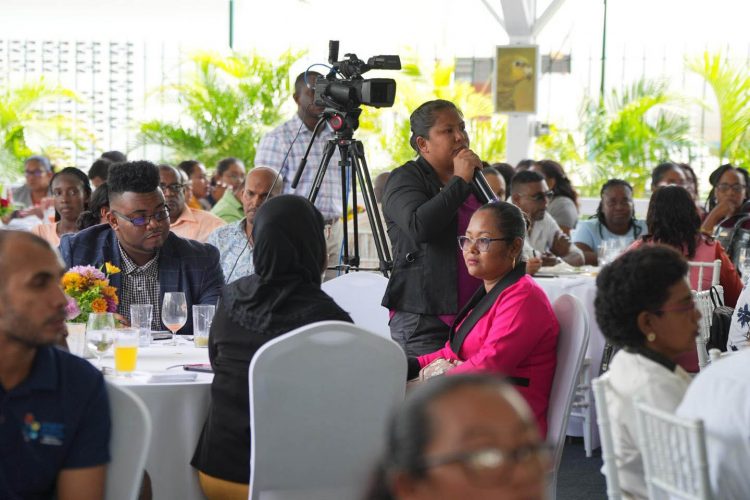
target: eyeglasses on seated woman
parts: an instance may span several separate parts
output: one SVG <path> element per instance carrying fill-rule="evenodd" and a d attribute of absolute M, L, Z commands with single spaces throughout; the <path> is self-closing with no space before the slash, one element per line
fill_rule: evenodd
<path fill-rule="evenodd" d="M 366 500 L 435 500 L 465 498 L 502 500 L 545 499 L 545 474 L 549 466 L 549 447 L 542 441 L 528 407 L 516 391 L 499 378 L 487 375 L 460 375 L 431 380 L 408 395 L 402 406 L 396 411 L 388 431 L 385 453 Z"/>
<path fill-rule="evenodd" d="M 526 272 L 525 264 L 520 258 L 526 229 L 525 220 L 519 208 L 507 202 L 494 202 L 483 205 L 471 218 L 465 234 L 458 239 L 469 274 L 483 282 L 459 313 L 451 326 L 448 342 L 439 350 L 409 360 L 409 375 L 424 380 L 437 375 L 486 372 L 505 375 L 514 383 L 533 411 L 542 435 L 546 437 L 549 396 L 556 363 L 556 349 L 559 326 L 546 294 Z"/>

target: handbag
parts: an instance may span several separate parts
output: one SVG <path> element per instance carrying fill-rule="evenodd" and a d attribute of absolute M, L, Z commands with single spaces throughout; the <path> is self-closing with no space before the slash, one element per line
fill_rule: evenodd
<path fill-rule="evenodd" d="M 727 349 L 727 343 L 734 309 L 725 305 L 715 286 L 712 286 L 710 290 L 710 296 L 713 307 L 714 307 L 712 315 L 711 325 L 709 331 L 710 335 L 707 344 L 707 350 L 714 349 L 718 349 L 725 353 Z"/>

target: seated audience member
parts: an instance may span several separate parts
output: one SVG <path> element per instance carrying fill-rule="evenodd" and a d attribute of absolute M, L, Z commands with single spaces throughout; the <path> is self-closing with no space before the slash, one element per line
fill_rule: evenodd
<path fill-rule="evenodd" d="M 571 244 L 569 237 L 562 231 L 557 223 L 547 211 L 549 201 L 554 195 L 548 188 L 544 177 L 536 172 L 528 170 L 517 173 L 512 180 L 512 203 L 528 215 L 532 226 L 528 230 L 528 242 L 533 252 L 531 256 L 523 255 L 527 258 L 541 256 L 545 265 L 555 265 L 558 257 L 574 266 L 583 265 L 584 261 L 583 252 L 577 247 Z"/>
<path fill-rule="evenodd" d="M 108 172 L 110 166 L 113 162 L 105 158 L 99 158 L 93 163 L 88 172 L 88 177 L 94 189 L 98 187 L 107 180 Z"/>
<path fill-rule="evenodd" d="M 547 211 L 558 224 L 565 234 L 570 235 L 572 230 L 576 227 L 579 215 L 578 208 L 578 195 L 560 164 L 552 160 L 543 160 L 535 163 L 531 170 L 539 173 L 544 177 L 549 189 L 553 192 L 553 198 L 549 201 Z"/>
<path fill-rule="evenodd" d="M 327 320 L 352 321 L 348 314 L 320 289 L 322 274 L 326 266 L 326 249 L 323 216 L 307 199 L 292 195 L 281 195 L 270 199 L 261 206 L 255 218 L 252 234 L 255 245 L 253 256 L 255 274 L 241 278 L 226 286 L 212 325 L 209 340 L 209 355 L 214 374 L 209 412 L 191 464 L 198 469 L 201 486 L 209 500 L 247 499 L 250 468 L 250 439 L 248 385 L 248 369 L 252 358 L 259 348 L 272 339 L 307 324 Z"/>
<path fill-rule="evenodd" d="M 748 201 L 748 192 L 747 187 L 750 181 L 747 171 L 743 168 L 737 168 L 729 164 L 725 164 L 712 172 L 709 177 L 709 181 L 712 187 L 707 199 L 706 206 L 707 213 L 701 227 L 701 231 L 712 236 L 717 225 L 722 225 L 722 220 L 732 226 L 735 219 L 728 219 L 741 213 L 742 206 Z"/>
<path fill-rule="evenodd" d="M 545 292 L 525 271 L 525 263 L 520 259 L 526 230 L 523 216 L 518 208 L 506 202 L 496 202 L 485 205 L 475 212 L 463 237 L 458 238 L 469 273 L 476 278 L 483 280 L 483 284 L 459 313 L 451 328 L 448 341 L 441 350 L 410 360 L 410 375 L 415 376 L 418 367 L 422 379 L 443 373 L 453 374 L 477 372 L 499 373 L 508 376 L 531 407 L 542 435 L 546 437 L 549 396 L 556 365 L 556 350 L 559 325 Z"/>
<path fill-rule="evenodd" d="M 652 195 L 647 214 L 647 224 L 648 234 L 633 243 L 630 248 L 637 248 L 644 244 L 656 243 L 669 245 L 681 252 L 690 262 L 712 262 L 717 259 L 721 260 L 721 268 L 719 283 L 723 286 L 725 302 L 729 307 L 734 307 L 742 287 L 742 283 L 735 267 L 720 244 L 711 238 L 700 232 L 700 220 L 689 193 L 683 188 L 676 186 L 668 186 L 660 189 Z M 703 272 L 703 283 L 698 283 L 698 269 L 693 269 L 690 273 L 690 284 L 692 289 L 709 289 L 712 278 L 711 270 Z"/>
<path fill-rule="evenodd" d="M 14 213 L 14 217 L 20 217 L 35 216 L 43 220 L 44 218 L 44 210 L 43 203 L 46 201 L 49 194 L 49 185 L 53 174 L 53 170 L 49 160 L 43 156 L 36 155 L 30 157 L 25 160 L 24 165 L 25 183 L 11 191 L 14 204 L 23 207 L 18 212 Z"/>
<path fill-rule="evenodd" d="M 633 201 L 633 190 L 631 185 L 624 180 L 616 179 L 611 179 L 602 186 L 600 193 L 601 199 L 594 217 L 588 220 L 579 222 L 573 234 L 572 242 L 583 251 L 586 265 L 598 265 L 598 249 L 603 241 L 617 240 L 622 243 L 622 247 L 626 248 L 641 235 L 646 233 L 646 222 L 636 219 Z"/>
<path fill-rule="evenodd" d="M 213 207 L 207 199 L 209 188 L 209 179 L 208 179 L 205 166 L 201 163 L 195 160 L 187 160 L 180 163 L 177 167 L 180 170 L 187 176 L 190 187 L 190 195 L 186 196 L 188 207 L 197 210 L 209 210 Z"/>
<path fill-rule="evenodd" d="M 387 432 L 384 454 L 365 499 L 371 500 L 516 499 L 539 500 L 546 498 L 545 474 L 550 464 L 549 449 L 542 440 L 527 405 L 511 387 L 500 379 L 485 375 L 462 375 L 431 380 L 409 393 L 394 415 Z"/>
<path fill-rule="evenodd" d="M 688 163 L 679 163 L 678 165 L 683 171 L 686 177 L 686 188 L 691 195 L 702 221 L 705 218 L 706 214 L 700 201 L 698 178 L 693 168 Z"/>
<path fill-rule="evenodd" d="M 226 224 L 223 220 L 216 216 L 200 209 L 193 209 L 187 206 L 186 197 L 189 193 L 190 187 L 182 182 L 182 176 L 176 169 L 168 165 L 159 165 L 159 175 L 160 181 L 159 186 L 162 190 L 170 218 L 170 231 L 183 238 L 204 242 L 213 231 Z"/>
<path fill-rule="evenodd" d="M 90 363 L 55 347 L 65 335 L 65 308 L 67 300 L 60 286 L 63 269 L 59 258 L 47 242 L 29 233 L 13 231 L 0 231 L 0 395 L 1 405 L 0 422 L 0 497 L 7 499 L 25 499 L 92 500 L 104 498 L 106 466 L 109 461 L 110 413 L 103 377 Z"/>
<path fill-rule="evenodd" d="M 517 173 L 522 171 L 526 171 L 532 168 L 536 161 L 532 159 L 524 159 L 520 161 L 519 161 L 515 168 L 515 173 Z"/>
<path fill-rule="evenodd" d="M 88 205 L 88 209 L 81 213 L 77 221 L 77 226 L 79 231 L 95 225 L 107 223 L 107 214 L 109 211 L 109 193 L 108 184 L 105 182 L 98 186 L 91 195 Z"/>
<path fill-rule="evenodd" d="M 490 166 L 486 166 L 482 168 L 482 172 L 485 176 L 490 187 L 500 201 L 504 201 L 506 197 L 505 193 L 506 189 L 505 181 L 502 175 L 494 168 Z"/>
<path fill-rule="evenodd" d="M 127 161 L 127 156 L 122 152 L 115 150 L 102 153 L 100 157 L 109 160 L 113 163 L 119 163 Z"/>
<path fill-rule="evenodd" d="M 31 232 L 46 240 L 55 248 L 60 245 L 60 238 L 63 234 L 74 233 L 78 231 L 77 221 L 80 214 L 88 208 L 88 204 L 91 194 L 91 189 L 88 177 L 79 169 L 72 167 L 68 167 L 53 175 L 50 185 L 50 193 L 54 201 L 57 222 L 44 223 L 32 228 Z"/>
<path fill-rule="evenodd" d="M 745 286 L 739 296 L 732 315 L 726 346 L 726 351 L 734 351 L 746 348 L 750 346 L 750 287 Z"/>
<path fill-rule="evenodd" d="M 722 359 L 702 372 L 693 380 L 676 412 L 678 416 L 701 420 L 705 429 L 708 470 L 713 498 L 724 500 L 745 500 L 750 492 L 750 477 L 747 466 L 750 462 L 750 404 L 750 350 L 746 349 Z"/>
<path fill-rule="evenodd" d="M 658 188 L 670 185 L 676 185 L 682 187 L 686 187 L 687 183 L 687 178 L 685 173 L 678 164 L 671 162 L 665 162 L 660 164 L 652 170 L 651 179 L 651 190 L 652 194 L 656 192 Z"/>
<path fill-rule="evenodd" d="M 245 167 L 242 161 L 236 158 L 228 157 L 220 161 L 217 165 L 216 172 L 212 179 L 212 188 L 208 198 L 214 209 L 227 190 L 239 192 L 240 186 L 245 176 Z M 230 199 L 226 201 L 231 204 L 232 200 Z M 234 207 L 241 209 L 242 207 Z"/>
<path fill-rule="evenodd" d="M 684 278 L 689 268 L 683 257 L 673 249 L 665 246 L 649 246 L 624 254 L 602 269 L 596 280 L 597 290 L 595 301 L 596 319 L 607 341 L 622 348 L 615 354 L 607 374 L 609 385 L 606 395 L 614 446 L 614 452 L 623 498 L 644 499 L 648 498 L 641 453 L 638 445 L 634 403 L 639 400 L 663 410 L 673 412 L 680 402 L 690 382 L 690 377 L 675 361 L 680 354 L 695 350 L 695 341 L 701 316 L 695 305 L 690 288 Z"/>
<path fill-rule="evenodd" d="M 503 177 L 506 188 L 506 193 L 505 191 L 506 199 L 510 196 L 510 188 L 512 180 L 513 175 L 515 174 L 515 170 L 513 166 L 507 163 L 499 162 L 491 165 L 494 169 L 498 171 Z"/>
<path fill-rule="evenodd" d="M 131 304 L 153 304 L 152 330 L 164 330 L 161 320 L 161 301 L 165 292 L 185 292 L 188 318 L 180 333 L 192 334 L 192 304 L 216 304 L 223 285 L 223 276 L 219 262 L 219 253 L 215 247 L 195 241 L 181 238 L 170 232 L 169 211 L 166 206 L 163 194 L 159 187 L 159 169 L 148 161 L 136 161 L 111 165 L 108 182 L 110 210 L 107 216 L 108 225 L 97 225 L 61 240 L 60 250 L 67 267 L 89 265 L 99 267 L 108 262 L 120 268 L 123 272 L 110 276 L 110 284 L 118 289 L 119 301 L 117 313 L 129 319 Z"/>
<path fill-rule="evenodd" d="M 220 254 L 221 264 L 226 284 L 253 273 L 253 248 L 252 233 L 256 212 L 264 202 L 272 196 L 280 194 L 282 186 L 281 182 L 273 182 L 279 176 L 274 170 L 268 167 L 254 167 L 247 175 L 242 196 L 242 201 L 245 217 L 240 221 L 225 225 L 215 230 L 209 236 L 206 242 L 218 248 Z"/>

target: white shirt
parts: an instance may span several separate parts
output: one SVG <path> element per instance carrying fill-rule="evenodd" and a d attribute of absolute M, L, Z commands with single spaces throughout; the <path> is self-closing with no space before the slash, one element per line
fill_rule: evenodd
<path fill-rule="evenodd" d="M 534 221 L 528 236 L 527 240 L 530 246 L 539 254 L 549 251 L 554 241 L 555 235 L 561 230 L 558 224 L 546 210 L 544 216 L 541 220 Z M 583 253 L 578 247 L 571 243 L 569 252 L 567 256 L 560 256 L 567 262 L 573 265 L 582 265 L 584 261 Z"/>
<path fill-rule="evenodd" d="M 750 494 L 750 350 L 742 350 L 718 361 L 699 373 L 692 383 L 676 412 L 678 416 L 703 419 L 705 429 L 710 480 L 714 498 L 724 500 L 747 499 Z"/>
<path fill-rule="evenodd" d="M 731 351 L 733 346 L 745 343 L 750 340 L 750 287 L 746 286 L 743 289 L 737 301 L 731 320 L 727 343 L 727 350 Z"/>
<path fill-rule="evenodd" d="M 644 475 L 643 463 L 637 440 L 637 428 L 635 412 L 635 401 L 640 400 L 654 407 L 671 412 L 678 406 L 690 383 L 690 376 L 678 365 L 671 371 L 665 365 L 641 354 L 629 352 L 624 349 L 617 352 L 605 377 L 609 378 L 609 384 L 605 386 L 608 411 L 610 417 L 614 449 L 620 484 L 625 498 L 647 499 L 648 495 Z"/>

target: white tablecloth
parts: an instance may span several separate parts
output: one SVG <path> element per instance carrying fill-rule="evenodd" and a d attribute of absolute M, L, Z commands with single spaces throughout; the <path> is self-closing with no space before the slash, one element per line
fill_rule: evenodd
<path fill-rule="evenodd" d="M 543 288 L 551 302 L 566 293 L 576 297 L 583 303 L 587 314 L 590 331 L 589 343 L 586 355 L 591 361 L 589 369 L 589 373 L 592 380 L 598 376 L 605 344 L 605 339 L 595 319 L 594 301 L 596 293 L 595 277 L 587 276 L 562 276 L 555 278 L 535 278 L 536 282 Z M 578 419 L 572 418 L 568 427 L 568 435 L 582 436 L 582 422 Z M 599 447 L 598 427 L 596 423 L 595 411 L 592 406 L 592 448 Z"/>
<path fill-rule="evenodd" d="M 208 349 L 194 348 L 192 342 L 181 341 L 179 346 L 166 346 L 164 341 L 160 341 L 147 348 L 139 348 L 136 372 L 132 378 L 117 376 L 107 377 L 110 381 L 126 387 L 136 393 L 143 401 L 151 414 L 153 431 L 146 467 L 152 480 L 153 499 L 205 500 L 198 483 L 197 472 L 189 465 L 207 414 L 210 398 L 210 384 L 214 375 L 199 373 L 195 382 L 179 383 L 148 383 L 149 373 L 164 371 L 173 366 L 191 363 L 208 363 Z M 104 358 L 104 366 L 112 367 L 114 361 L 111 354 Z M 180 366 L 169 370 L 179 373 L 184 372 Z"/>

